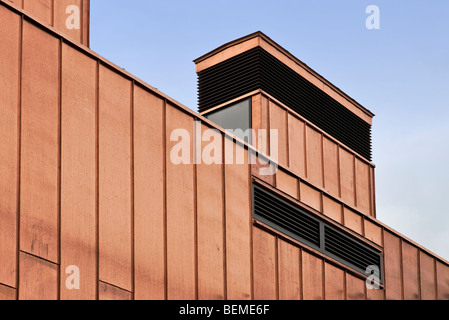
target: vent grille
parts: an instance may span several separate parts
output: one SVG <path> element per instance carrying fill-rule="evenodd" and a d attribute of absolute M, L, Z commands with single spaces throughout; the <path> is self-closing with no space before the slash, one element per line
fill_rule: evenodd
<path fill-rule="evenodd" d="M 353 268 L 360 271 L 365 272 L 367 267 L 372 265 L 381 266 L 381 257 L 380 252 L 363 244 L 359 241 L 352 239 L 346 235 L 328 226 L 325 226 L 324 237 L 324 251 L 333 255 L 333 256 L 343 260 Z"/>
<path fill-rule="evenodd" d="M 342 142 L 367 159 L 371 161 L 371 126 L 324 92 L 260 47 L 256 47 L 202 71 L 198 73 L 198 92 L 199 112 L 203 112 L 218 105 L 222 104 L 257 89 L 261 89 L 273 96 L 335 138 Z"/>
<path fill-rule="evenodd" d="M 254 190 L 254 214 L 255 218 L 271 223 L 274 223 L 281 231 L 290 235 L 301 241 L 306 242 L 310 245 L 317 247 L 320 247 L 320 222 L 307 214 L 276 196 L 263 190 L 255 185 Z"/>
<path fill-rule="evenodd" d="M 382 256 L 380 251 L 373 247 L 371 247 L 362 241 L 331 226 L 327 223 L 316 218 L 275 194 L 253 183 L 253 217 L 258 220 L 291 237 L 309 246 L 355 270 L 361 273 L 365 274 L 368 266 L 377 266 L 381 271 L 382 263 Z"/>

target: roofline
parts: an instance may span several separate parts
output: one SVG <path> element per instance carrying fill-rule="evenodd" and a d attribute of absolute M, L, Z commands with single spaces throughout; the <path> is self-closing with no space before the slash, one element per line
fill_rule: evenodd
<path fill-rule="evenodd" d="M 376 115 L 370 111 L 340 89 L 330 82 L 325 78 L 306 64 L 297 58 L 287 50 L 281 46 L 261 31 L 258 31 L 224 44 L 192 61 L 197 64 L 229 48 L 249 40 L 259 37 L 264 40 L 294 62 L 321 81 L 327 86 L 333 90 L 351 103 L 366 114 L 371 117 L 373 117 Z"/>

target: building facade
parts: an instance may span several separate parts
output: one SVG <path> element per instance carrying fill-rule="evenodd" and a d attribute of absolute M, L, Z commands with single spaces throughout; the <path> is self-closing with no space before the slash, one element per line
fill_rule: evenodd
<path fill-rule="evenodd" d="M 89 49 L 89 1 L 0 0 L 0 265 L 0 299 L 188 299 L 349 299 L 449 299 L 449 263 L 376 219 L 374 165 L 371 161 L 370 133 L 373 114 L 259 31 L 227 44 L 195 60 L 199 81 L 199 114 L 193 111 L 110 62 Z M 67 19 L 78 11 L 72 5 L 79 9 L 79 28 L 67 29 Z M 247 134 L 232 134 L 227 129 L 248 129 Z M 275 165 L 275 174 L 266 174 L 266 168 Z M 203 158 L 205 154 L 214 158 L 212 164 Z"/>

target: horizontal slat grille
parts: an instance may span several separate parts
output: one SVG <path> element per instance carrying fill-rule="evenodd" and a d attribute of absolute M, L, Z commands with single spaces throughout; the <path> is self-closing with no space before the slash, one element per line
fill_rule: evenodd
<path fill-rule="evenodd" d="M 198 88 L 199 112 L 203 112 L 218 105 L 225 103 L 242 95 L 258 89 L 264 90 L 338 140 L 342 142 L 367 159 L 371 161 L 371 126 L 313 84 L 291 69 L 260 47 L 257 47 L 204 70 L 198 73 Z"/>
<path fill-rule="evenodd" d="M 343 231 L 336 228 L 304 211 L 276 194 L 254 184 L 253 187 L 253 215 L 255 219 L 259 220 L 297 240 L 306 244 L 357 271 L 362 273 L 366 272 L 368 266 L 377 266 L 381 271 L 382 265 L 382 256 L 379 250 L 348 234 Z"/>
<path fill-rule="evenodd" d="M 276 228 L 283 232 L 287 231 L 291 235 L 301 241 L 306 241 L 314 246 L 319 247 L 320 245 L 320 225 L 319 221 L 311 217 L 297 208 L 284 201 L 278 197 L 256 186 L 254 187 L 254 214 L 256 218 L 261 218 L 274 224 Z"/>
<path fill-rule="evenodd" d="M 364 273 L 368 266 L 374 265 L 380 268 L 381 262 L 381 256 L 379 251 L 375 251 L 374 248 L 371 248 L 357 240 L 353 239 L 339 231 L 325 225 L 324 238 L 324 250 L 349 263 L 356 269 Z"/>

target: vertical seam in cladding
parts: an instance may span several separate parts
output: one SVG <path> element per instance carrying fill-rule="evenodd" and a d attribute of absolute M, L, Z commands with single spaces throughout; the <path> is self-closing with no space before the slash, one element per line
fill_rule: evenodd
<path fill-rule="evenodd" d="M 95 84 L 96 88 L 95 89 L 95 142 L 95 172 L 96 176 L 95 181 L 95 233 L 96 269 L 96 285 L 95 290 L 96 300 L 99 300 L 100 289 L 99 287 L 100 283 L 99 268 L 100 270 L 99 261 L 99 93 L 100 71 L 100 64 L 99 60 L 96 61 Z"/>
<path fill-rule="evenodd" d="M 347 272 L 348 271 L 344 270 L 343 275 L 343 288 L 344 296 L 344 300 L 348 300 L 347 285 Z"/>
<path fill-rule="evenodd" d="M 435 291 L 435 300 L 439 300 L 438 280 L 438 275 L 437 260 L 433 258 L 434 269 L 434 273 Z"/>
<path fill-rule="evenodd" d="M 290 153 L 289 134 L 289 111 L 286 109 L 284 109 L 286 113 L 286 124 L 285 128 L 286 144 L 286 149 L 287 153 L 286 158 L 286 167 L 290 168 Z"/>
<path fill-rule="evenodd" d="M 198 212 L 197 205 L 198 201 L 197 178 L 198 161 L 201 161 L 201 155 L 199 160 L 197 159 L 198 155 L 197 144 L 198 139 L 201 139 L 201 134 L 200 137 L 197 136 L 198 124 L 196 121 L 199 120 L 195 116 L 193 119 L 193 139 L 192 144 L 193 150 L 193 192 L 194 226 L 194 280 L 195 300 L 199 300 L 199 287 L 198 280 L 199 282 L 198 255 Z M 201 123 L 199 126 L 200 133 L 201 131 Z M 199 151 L 201 152 L 201 148 Z"/>
<path fill-rule="evenodd" d="M 354 198 L 354 207 L 356 207 L 358 206 L 357 195 L 357 175 L 356 162 L 356 158 L 354 154 L 352 154 L 353 161 L 352 159 L 353 165 L 353 174 L 354 178 L 353 178 Z"/>
<path fill-rule="evenodd" d="M 405 287 L 404 278 L 404 268 L 403 249 L 403 239 L 401 238 L 399 238 L 399 247 L 400 263 L 399 262 L 400 269 L 400 276 L 399 278 L 401 282 L 401 299 L 404 300 L 404 285 Z"/>
<path fill-rule="evenodd" d="M 322 284 L 321 288 L 322 290 L 322 300 L 326 300 L 325 279 L 326 279 L 325 274 L 325 259 L 321 259 L 320 257 L 321 262 Z"/>
<path fill-rule="evenodd" d="M 51 26 L 55 27 L 55 0 L 51 0 L 51 23 L 50 21 Z"/>
<path fill-rule="evenodd" d="M 19 63 L 18 70 L 18 110 L 17 114 L 18 118 L 17 120 L 18 124 L 17 151 L 18 155 L 17 162 L 18 167 L 17 182 L 17 196 L 16 219 L 16 266 L 15 285 L 17 289 L 16 293 L 17 301 L 19 297 L 19 286 L 20 280 L 19 276 L 20 266 L 20 216 L 21 208 L 20 204 L 21 200 L 21 145 L 22 137 L 21 139 L 22 121 L 22 77 L 23 69 L 22 65 L 23 49 L 23 35 L 24 19 L 23 15 L 20 15 L 19 32 L 19 55 L 18 59 Z"/>
<path fill-rule="evenodd" d="M 279 280 L 280 280 L 279 273 L 279 261 L 280 257 L 279 248 L 279 239 L 278 235 L 275 235 L 274 240 L 275 238 L 275 292 L 276 300 L 279 300 L 280 293 L 280 289 Z"/>
<path fill-rule="evenodd" d="M 222 235 L 223 241 L 223 290 L 224 300 L 227 300 L 227 251 L 226 253 L 227 248 L 226 244 L 227 238 L 226 234 L 227 230 L 226 225 L 226 186 L 225 155 L 224 148 L 222 148 L 223 152 L 222 153 L 222 186 L 223 194 L 222 192 L 223 210 L 222 215 L 223 233 L 223 237 Z M 222 144 L 224 147 L 225 140 L 226 138 L 224 134 L 220 134 L 222 140 Z"/>
<path fill-rule="evenodd" d="M 58 300 L 60 300 L 61 294 L 61 273 L 63 269 L 62 263 L 61 240 L 62 237 L 61 232 L 62 219 L 61 218 L 61 205 L 62 171 L 62 50 L 63 42 L 62 38 L 59 39 L 58 54 L 58 58 L 59 62 L 58 69 L 58 201 L 58 215 L 57 219 L 58 233 L 58 247 L 58 254 L 57 261 L 59 265 L 59 271 L 57 275 L 58 286 L 57 290 L 57 294 Z"/>
<path fill-rule="evenodd" d="M 308 128 L 307 122 L 304 122 L 304 154 L 305 172 L 305 178 L 309 178 L 308 175 L 308 162 L 307 151 L 308 149 L 307 144 L 308 146 L 307 139 L 307 126 Z"/>
<path fill-rule="evenodd" d="M 80 28 L 81 26 L 80 33 L 80 43 L 84 45 L 84 10 L 84 0 L 80 0 L 80 12 L 81 10 L 80 17 Z"/>
<path fill-rule="evenodd" d="M 167 149 L 167 137 L 166 139 L 167 131 L 166 117 L 167 107 L 167 101 L 168 100 L 164 99 L 164 103 L 162 115 L 162 127 L 163 135 L 162 133 L 163 157 L 163 169 L 164 173 L 163 186 L 163 225 L 164 231 L 163 229 L 164 239 L 164 299 L 168 301 L 168 263 L 167 240 L 167 182 L 166 184 L 167 178 L 167 153 L 166 155 Z"/>
<path fill-rule="evenodd" d="M 337 166 L 338 184 L 338 196 L 340 199 L 342 194 L 341 171 L 341 165 L 340 156 L 341 152 L 340 151 L 341 147 L 338 143 L 337 146 Z"/>
<path fill-rule="evenodd" d="M 417 252 L 417 274 L 418 280 L 417 278 L 418 284 L 418 299 L 421 300 L 422 300 L 421 285 L 421 255 L 420 253 L 421 251 L 418 247 Z"/>
<path fill-rule="evenodd" d="M 247 167 L 248 189 L 249 193 L 249 197 L 248 201 L 249 205 L 247 209 L 249 209 L 248 215 L 249 223 L 249 229 L 250 251 L 250 283 L 251 299 L 254 299 L 254 261 L 253 252 L 254 252 L 253 248 L 254 244 L 253 231 L 253 215 L 252 210 L 253 206 L 252 185 L 252 178 L 251 167 L 249 159 L 250 155 L 250 151 L 251 150 L 247 149 L 247 157 L 248 162 Z M 237 153 L 237 148 L 238 144 L 236 144 L 236 155 Z M 243 146 L 244 150 L 246 148 Z"/>
<path fill-rule="evenodd" d="M 299 249 L 299 257 L 298 261 L 299 265 L 299 282 L 300 286 L 299 291 L 299 299 L 302 300 L 304 295 L 303 290 L 304 285 L 303 280 L 304 279 L 303 274 L 303 264 L 302 266 L 303 260 L 303 250 L 301 246 Z"/>
<path fill-rule="evenodd" d="M 130 154 L 131 158 L 130 165 L 130 175 L 131 179 L 130 183 L 131 209 L 131 268 L 131 284 L 132 300 L 135 300 L 135 238 L 134 234 L 135 228 L 135 211 L 134 213 L 135 205 L 135 194 L 134 190 L 135 186 L 134 172 L 135 174 L 134 165 L 134 159 L 135 161 L 134 152 L 134 105 L 135 85 L 134 80 L 131 81 L 130 104 Z"/>

